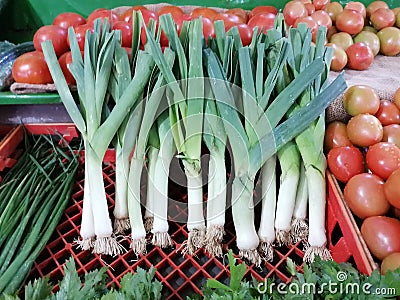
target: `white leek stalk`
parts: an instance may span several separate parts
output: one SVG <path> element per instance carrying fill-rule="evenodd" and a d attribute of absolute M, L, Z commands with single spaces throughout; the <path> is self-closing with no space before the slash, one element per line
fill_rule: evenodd
<path fill-rule="evenodd" d="M 300 177 L 296 193 L 296 200 L 293 215 L 291 229 L 291 243 L 295 244 L 300 241 L 307 242 L 309 230 L 307 218 L 308 208 L 308 190 L 307 181 L 305 173 L 305 168 L 303 163 L 301 163 L 300 172 Z"/>
<path fill-rule="evenodd" d="M 153 225 L 155 201 L 155 192 L 156 162 L 159 152 L 159 148 L 153 146 L 149 146 L 147 160 L 147 181 L 146 200 L 144 220 L 144 224 L 146 232 L 152 231 Z"/>
<path fill-rule="evenodd" d="M 160 149 L 156 158 L 155 164 L 154 189 L 153 193 L 154 197 L 153 223 L 152 232 L 153 233 L 152 244 L 159 247 L 164 248 L 173 246 L 173 242 L 168 232 L 169 228 L 168 219 L 168 189 L 170 166 L 172 160 L 175 154 L 176 150 L 172 134 L 170 120 L 167 112 L 161 115 L 157 120 L 159 137 L 161 142 L 160 145 Z"/>
<path fill-rule="evenodd" d="M 223 255 L 222 250 L 222 245 L 223 237 L 225 233 L 224 229 L 225 221 L 226 201 L 227 185 L 225 159 L 226 139 L 227 139 L 221 116 L 219 116 L 214 99 L 207 99 L 204 120 L 204 132 L 203 139 L 209 151 L 208 187 L 208 191 L 206 223 L 205 250 L 213 256 L 221 257 Z M 207 96 L 212 98 L 212 95 Z"/>
<path fill-rule="evenodd" d="M 283 146 L 278 152 L 278 157 L 281 168 L 278 197 L 277 203 L 275 223 L 276 237 L 276 242 L 278 246 L 286 245 L 290 244 L 290 239 L 291 223 L 296 197 L 296 192 L 298 184 L 300 172 L 300 156 L 296 145 L 292 140 Z"/>
<path fill-rule="evenodd" d="M 277 197 L 276 162 L 276 155 L 272 155 L 261 168 L 261 203 L 262 207 L 260 223 L 258 234 L 260 241 L 259 249 L 258 250 L 263 259 L 267 261 L 272 261 L 273 257 L 273 247 L 275 239 L 275 217 Z"/>

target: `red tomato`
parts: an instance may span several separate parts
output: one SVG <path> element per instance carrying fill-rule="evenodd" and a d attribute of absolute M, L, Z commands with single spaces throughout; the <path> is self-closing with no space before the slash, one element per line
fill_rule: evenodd
<path fill-rule="evenodd" d="M 324 139 L 324 149 L 326 153 L 330 150 L 335 147 L 350 146 L 352 146 L 352 144 L 348 137 L 347 133 L 346 124 L 340 121 L 334 121 L 329 123 L 326 127 Z"/>
<path fill-rule="evenodd" d="M 75 27 L 74 30 L 75 34 L 80 50 L 83 51 L 84 49 L 85 42 L 85 38 L 87 31 L 89 31 L 93 32 L 93 28 L 92 26 L 88 24 L 83 24 L 85 25 L 80 25 Z M 67 43 L 70 48 L 70 43 L 69 39 L 67 39 Z"/>
<path fill-rule="evenodd" d="M 123 12 L 123 13 L 118 16 L 118 18 L 120 21 L 131 22 L 133 11 L 135 11 L 139 10 L 143 13 L 144 10 L 148 10 L 147 8 L 141 5 L 137 5 L 139 6 L 134 6 L 129 8 Z"/>
<path fill-rule="evenodd" d="M 244 9 L 240 8 L 232 8 L 227 10 L 226 13 L 231 14 L 237 15 L 243 21 L 240 23 L 247 23 L 249 18 L 248 14 Z"/>
<path fill-rule="evenodd" d="M 86 22 L 85 18 L 81 15 L 77 13 L 71 12 L 65 12 L 58 15 L 57 15 L 53 21 L 52 25 L 56 25 L 61 27 L 67 29 L 71 26 L 75 27 L 76 26 L 85 24 Z"/>
<path fill-rule="evenodd" d="M 395 252 L 400 252 L 400 221 L 396 219 L 384 216 L 373 216 L 365 219 L 361 227 L 361 233 L 369 249 L 374 256 L 380 260 L 384 259 L 388 255 Z"/>
<path fill-rule="evenodd" d="M 353 44 L 346 49 L 346 53 L 348 57 L 348 62 L 347 66 L 351 69 L 356 70 L 364 70 L 368 69 L 371 64 L 373 63 L 374 59 L 374 55 L 371 49 L 366 44 L 361 42 L 358 42 Z"/>
<path fill-rule="evenodd" d="M 178 35 L 180 35 L 181 30 L 182 26 L 185 21 L 188 22 L 193 19 L 192 18 L 190 15 L 182 15 L 176 19 L 175 20 L 175 21 L 177 28 Z"/>
<path fill-rule="evenodd" d="M 194 9 L 193 9 L 190 15 L 193 19 L 197 18 L 200 16 L 206 17 L 212 20 L 218 15 L 218 12 L 214 9 L 206 7 L 198 7 Z"/>
<path fill-rule="evenodd" d="M 361 2 L 355 1 L 351 1 L 347 3 L 344 8 L 345 9 L 353 10 L 359 13 L 363 16 L 364 20 L 366 17 L 366 9 L 365 5 Z"/>
<path fill-rule="evenodd" d="M 246 46 L 250 44 L 252 39 L 253 33 L 252 29 L 246 24 L 239 24 L 235 26 L 238 28 L 238 29 L 242 43 L 243 46 Z"/>
<path fill-rule="evenodd" d="M 380 30 L 387 27 L 393 26 L 395 23 L 395 15 L 393 11 L 391 9 L 387 8 L 379 8 L 372 13 L 370 17 L 370 22 L 373 27 L 378 30 Z"/>
<path fill-rule="evenodd" d="M 362 173 L 364 170 L 364 161 L 363 156 L 361 152 L 357 147 L 353 146 L 343 146 L 332 148 L 328 153 L 327 158 L 328 166 L 333 175 L 340 181 L 345 183 L 349 181 L 349 179 L 358 174 Z"/>
<path fill-rule="evenodd" d="M 374 11 L 380 8 L 389 8 L 388 4 L 384 1 L 372 1 L 366 8 L 366 14 L 368 19 Z"/>
<path fill-rule="evenodd" d="M 278 13 L 278 9 L 276 7 L 272 6 L 255 6 L 251 11 L 249 15 L 249 19 L 260 13 L 271 13 L 275 15 L 279 14 Z"/>
<path fill-rule="evenodd" d="M 329 0 L 313 0 L 312 2 L 315 7 L 316 10 L 321 10 L 331 1 Z"/>
<path fill-rule="evenodd" d="M 344 9 L 341 13 L 336 16 L 336 20 L 335 24 L 338 29 L 338 30 L 349 33 L 349 34 L 353 35 L 358 33 L 361 32 L 364 26 L 364 20 L 363 16 L 359 13 L 353 10 Z"/>
<path fill-rule="evenodd" d="M 166 5 L 162 7 L 157 11 L 157 15 L 160 16 L 164 14 L 172 14 L 170 15 L 174 18 L 173 19 L 177 18 L 181 15 L 185 13 L 184 12 L 180 7 L 173 5 Z"/>
<path fill-rule="evenodd" d="M 232 27 L 239 24 L 243 23 L 241 18 L 238 16 L 234 14 L 224 13 L 220 13 L 214 17 L 213 21 L 222 20 L 224 23 L 225 29 L 228 30 Z"/>
<path fill-rule="evenodd" d="M 56 55 L 59 56 L 67 51 L 68 51 L 68 47 L 67 38 L 68 34 L 66 29 L 59 26 L 53 25 L 46 25 L 39 28 L 34 35 L 33 40 L 34 46 L 37 51 L 42 51 L 41 43 L 46 40 L 51 40 L 55 51 Z"/>
<path fill-rule="evenodd" d="M 44 57 L 43 53 L 38 51 L 34 51 L 23 54 L 16 59 L 13 65 L 12 70 L 12 75 L 15 81 L 19 83 L 38 84 L 47 84 L 53 82 L 51 75 Z"/>
<path fill-rule="evenodd" d="M 326 46 L 328 47 L 332 47 L 333 49 L 333 54 L 331 62 L 331 70 L 334 71 L 338 72 L 344 69 L 344 68 L 347 64 L 347 56 L 346 51 L 345 51 L 341 48 L 335 44 L 329 43 L 327 43 Z"/>
<path fill-rule="evenodd" d="M 293 0 L 288 2 L 287 2 L 285 6 L 284 5 L 283 14 L 284 18 L 287 25 L 290 26 L 294 25 L 296 19 L 300 17 L 304 17 L 308 15 L 308 12 L 306 8 L 302 2 Z"/>
<path fill-rule="evenodd" d="M 110 10 L 106 9 L 101 9 L 103 10 L 96 10 L 94 11 L 88 16 L 87 21 L 88 24 L 93 24 L 95 20 L 100 18 L 103 23 L 104 18 L 105 20 L 106 18 L 111 26 L 116 22 L 120 19 L 119 18 L 118 15 Z"/>
<path fill-rule="evenodd" d="M 332 21 L 328 14 L 328 13 L 323 10 L 316 10 L 311 16 L 314 21 L 319 25 L 317 26 L 324 26 L 328 29 L 330 29 L 332 26 Z"/>
<path fill-rule="evenodd" d="M 395 144 L 398 147 L 400 147 L 400 125 L 398 124 L 393 124 L 389 125 L 383 126 L 383 136 L 382 140 L 383 142 L 387 142 Z"/>
<path fill-rule="evenodd" d="M 387 179 L 384 185 L 384 191 L 386 198 L 390 204 L 394 207 L 400 210 L 400 168 L 396 170 L 392 172 L 392 173 Z"/>
<path fill-rule="evenodd" d="M 400 124 L 400 109 L 392 102 L 388 100 L 382 100 L 381 99 L 379 108 L 375 115 L 379 120 L 383 126 L 387 125 L 396 124 Z"/>
<path fill-rule="evenodd" d="M 344 108 L 349 115 L 354 116 L 363 113 L 367 113 L 373 115 L 377 112 L 380 106 L 380 99 L 373 88 L 369 86 L 365 85 L 353 85 L 348 88 L 343 95 L 343 102 Z"/>
<path fill-rule="evenodd" d="M 249 19 L 248 23 L 249 27 L 253 30 L 255 27 L 259 27 L 258 28 L 259 33 L 260 31 L 265 33 L 270 29 L 274 28 L 274 21 L 276 16 L 274 14 L 270 13 L 260 13 Z"/>
<path fill-rule="evenodd" d="M 214 38 L 215 36 L 215 32 L 214 25 L 212 20 L 206 17 L 202 17 L 203 29 L 203 35 L 206 40 L 207 41 L 210 36 Z"/>
<path fill-rule="evenodd" d="M 400 268 L 400 252 L 395 252 L 390 254 L 384 258 L 381 264 L 381 274 L 385 275 L 388 271 L 393 271 L 399 268 Z"/>
<path fill-rule="evenodd" d="M 121 43 L 122 47 L 132 47 L 132 24 L 124 21 L 118 21 L 114 23 L 112 29 L 115 30 L 120 30 L 121 32 L 122 38 Z"/>
<path fill-rule="evenodd" d="M 343 10 L 343 9 L 342 5 L 338 2 L 330 2 L 324 7 L 323 11 L 324 10 L 327 12 L 331 19 L 333 24 L 334 24 L 336 20 L 336 16 L 342 12 Z"/>
<path fill-rule="evenodd" d="M 69 86 L 70 85 L 75 85 L 76 83 L 75 79 L 71 73 L 70 72 L 68 67 L 72 62 L 72 56 L 70 51 L 67 52 L 66 51 L 63 55 L 62 54 L 58 60 L 59 63 L 65 78 Z"/>
<path fill-rule="evenodd" d="M 351 118 L 347 124 L 347 133 L 350 140 L 353 144 L 359 146 L 363 147 L 367 147 L 380 142 L 383 136 L 383 129 L 381 124 L 378 119 L 374 116 L 369 114 L 359 114 Z"/>
<path fill-rule="evenodd" d="M 362 219 L 374 216 L 384 215 L 389 211 L 390 205 L 386 199 L 383 188 L 384 181 L 376 175 L 367 173 L 360 173 L 350 178 L 344 188 L 344 199 L 353 213 L 358 217 Z"/>
<path fill-rule="evenodd" d="M 400 29 L 395 27 L 388 27 L 381 29 L 377 34 L 380 41 L 380 50 L 381 54 L 389 56 L 394 56 L 399 54 L 400 52 Z"/>
<path fill-rule="evenodd" d="M 311 3 L 304 3 L 305 8 L 306 7 L 308 14 L 309 15 L 310 15 L 316 11 L 315 6 Z"/>
<path fill-rule="evenodd" d="M 313 16 L 305 16 L 307 17 L 303 17 L 297 18 L 293 26 L 293 27 L 297 28 L 298 24 L 300 23 L 304 23 L 306 24 L 308 28 L 310 28 L 312 35 L 312 39 L 315 43 L 318 30 L 318 26 L 319 26 L 316 21 L 311 17 Z"/>
<path fill-rule="evenodd" d="M 366 156 L 366 160 L 368 168 L 375 174 L 385 180 L 389 177 L 392 172 L 400 168 L 400 150 L 395 144 L 384 142 L 379 142 L 369 147 Z"/>

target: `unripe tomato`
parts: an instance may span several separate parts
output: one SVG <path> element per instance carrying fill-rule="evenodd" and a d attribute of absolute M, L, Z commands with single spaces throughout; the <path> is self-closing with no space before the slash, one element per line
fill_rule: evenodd
<path fill-rule="evenodd" d="M 388 27 L 381 29 L 377 34 L 377 35 L 380 40 L 380 52 L 384 55 L 390 56 L 394 56 L 400 53 L 400 29 L 395 27 Z"/>

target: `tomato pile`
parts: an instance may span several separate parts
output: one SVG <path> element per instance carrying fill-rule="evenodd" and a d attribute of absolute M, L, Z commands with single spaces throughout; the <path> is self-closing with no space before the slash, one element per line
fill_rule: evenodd
<path fill-rule="evenodd" d="M 378 259 L 384 261 L 390 254 L 395 253 L 390 259 L 396 258 L 399 266 L 400 248 L 400 87 L 395 93 L 393 101 L 385 100 L 380 100 L 373 88 L 365 85 L 355 85 L 348 88 L 343 95 L 343 104 L 346 111 L 351 117 L 348 122 L 334 121 L 327 124 L 324 144 L 329 170 L 343 185 L 343 191 L 344 199 L 353 213 L 361 221 L 361 232 L 371 253 Z M 383 272 L 388 265 L 392 268 L 393 262 L 382 264 Z"/>
<path fill-rule="evenodd" d="M 22 56 L 17 61 L 13 69 L 14 80 L 21 83 L 44 84 L 51 83 L 52 80 L 41 52 L 41 43 L 45 40 L 52 40 L 59 61 L 69 84 L 74 85 L 75 81 L 69 72 L 67 65 L 71 63 L 67 30 L 70 25 L 74 28 L 80 48 L 84 51 L 84 42 L 86 31 L 93 29 L 94 20 L 98 18 L 107 18 L 114 29 L 121 31 L 122 35 L 121 45 L 129 51 L 132 39 L 132 10 L 140 10 L 146 25 L 151 18 L 157 21 L 160 15 L 171 13 L 179 32 L 183 22 L 202 16 L 204 37 L 215 36 L 214 21 L 222 20 L 227 31 L 236 25 L 240 34 L 243 45 L 250 45 L 254 28 L 264 31 L 273 28 L 275 18 L 279 10 L 273 6 L 258 6 L 249 11 L 238 8 L 229 9 L 222 12 L 208 7 L 198 7 L 186 14 L 181 7 L 170 5 L 163 6 L 156 12 L 150 10 L 142 5 L 130 7 L 123 11 L 100 8 L 95 10 L 86 18 L 77 13 L 69 12 L 61 13 L 54 19 L 53 24 L 40 27 L 35 34 L 33 40 L 36 51 Z M 305 23 L 312 30 L 314 40 L 319 26 L 325 26 L 328 30 L 327 45 L 333 47 L 334 53 L 331 65 L 331 69 L 335 71 L 341 70 L 345 67 L 358 70 L 364 70 L 369 67 L 378 53 L 385 55 L 397 55 L 400 51 L 400 14 L 400 8 L 389 9 L 388 5 L 383 1 L 375 1 L 366 7 L 360 2 L 350 2 L 343 6 L 338 2 L 330 2 L 330 0 L 293 0 L 285 4 L 282 12 L 287 25 L 296 27 L 300 23 Z M 162 46 L 168 46 L 168 40 L 162 32 L 160 42 Z M 147 40 L 143 29 L 141 36 L 142 45 Z"/>

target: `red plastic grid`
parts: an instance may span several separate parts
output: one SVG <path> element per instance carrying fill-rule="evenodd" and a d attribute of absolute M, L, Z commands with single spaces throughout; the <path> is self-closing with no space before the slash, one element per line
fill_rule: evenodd
<path fill-rule="evenodd" d="M 117 257 L 102 256 L 78 249 L 75 242 L 79 235 L 82 208 L 84 175 L 82 167 L 78 172 L 70 205 L 65 211 L 50 241 L 35 262 L 30 274 L 29 279 L 46 276 L 50 276 L 51 282 L 56 283 L 63 277 L 63 266 L 66 260 L 72 256 L 77 266 L 77 272 L 81 274 L 100 267 L 108 267 L 109 280 L 108 285 L 119 287 L 120 278 L 127 272 L 134 272 L 138 266 L 147 269 L 151 266 L 157 267 L 156 276 L 163 284 L 163 299 L 185 299 L 187 295 L 200 292 L 201 288 L 208 278 L 215 278 L 227 284 L 229 280 L 229 272 L 226 258 L 212 258 L 202 249 L 198 250 L 194 256 L 182 255 L 179 249 L 188 236 L 188 232 L 185 224 L 170 222 L 170 228 L 169 232 L 174 242 L 174 247 L 166 249 L 161 249 L 148 244 L 146 256 L 137 257 L 131 250 Z M 327 230 L 329 247 L 335 260 L 339 262 L 345 261 L 352 262 L 361 272 L 369 274 L 374 267 L 373 261 L 363 242 L 353 219 L 341 197 L 340 191 L 333 177 L 328 173 L 327 195 L 328 199 L 327 212 Z M 274 249 L 274 260 L 259 267 L 249 266 L 247 273 L 247 277 L 253 276 L 258 280 L 273 276 L 277 281 L 290 282 L 290 275 L 286 269 L 286 260 L 289 256 L 296 264 L 299 271 L 302 265 L 302 258 L 304 254 L 301 243 L 295 245 Z M 110 213 L 112 217 L 115 177 L 114 152 L 109 150 L 104 161 L 103 173 Z M 228 209 L 224 245 L 224 249 L 232 249 L 236 252 L 234 228 L 229 210 Z M 172 217 L 176 217 L 180 214 L 186 217 L 186 211 L 176 204 L 170 204 L 169 211 Z M 186 201 L 182 189 L 172 187 L 170 197 L 175 200 Z M 64 125 L 57 128 L 57 132 L 66 133 L 71 138 L 77 135 L 69 126 Z M 37 134 L 50 132 L 47 126 L 33 126 L 28 131 Z M 120 241 L 125 248 L 129 250 L 129 238 L 125 237 Z"/>

